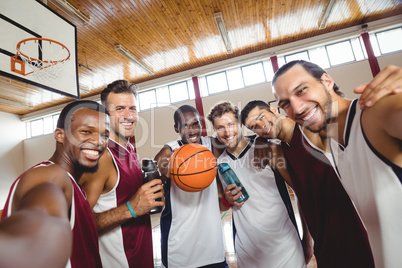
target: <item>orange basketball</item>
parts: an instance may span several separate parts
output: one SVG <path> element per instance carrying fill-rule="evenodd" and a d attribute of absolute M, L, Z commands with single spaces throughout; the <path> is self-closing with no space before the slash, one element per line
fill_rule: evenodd
<path fill-rule="evenodd" d="M 209 149 L 199 144 L 186 144 L 176 150 L 171 157 L 169 164 L 169 167 L 171 178 L 181 190 L 192 192 L 196 192 L 206 189 L 213 181 L 217 172 L 217 166 L 215 157 Z"/>

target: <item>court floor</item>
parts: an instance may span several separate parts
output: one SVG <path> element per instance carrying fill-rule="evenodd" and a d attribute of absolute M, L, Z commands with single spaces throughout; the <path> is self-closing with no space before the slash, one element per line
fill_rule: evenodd
<path fill-rule="evenodd" d="M 233 242 L 232 221 L 232 211 L 230 208 L 227 212 L 221 213 L 223 233 L 224 238 L 225 252 L 227 262 L 230 268 L 237 268 L 237 264 L 235 255 Z M 151 216 L 152 229 L 153 239 L 154 263 L 155 268 L 161 267 L 161 262 L 160 239 L 161 239 L 160 232 L 160 213 Z M 290 194 L 296 216 L 297 222 L 300 228 L 300 222 L 299 215 L 295 201 L 294 196 L 292 191 L 290 189 Z M 317 266 L 314 257 L 311 262 L 308 264 L 307 268 L 316 268 Z"/>

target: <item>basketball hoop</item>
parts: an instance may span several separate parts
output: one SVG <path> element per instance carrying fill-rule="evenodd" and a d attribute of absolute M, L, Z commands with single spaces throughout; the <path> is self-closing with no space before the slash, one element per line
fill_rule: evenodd
<path fill-rule="evenodd" d="M 40 80 L 53 79 L 58 77 L 63 67 L 70 59 L 70 52 L 67 47 L 59 42 L 45 38 L 29 38 L 20 41 L 17 45 L 17 54 L 11 57 L 11 70 L 17 73 L 25 76 L 31 74 L 33 74 L 36 78 Z M 27 65 L 31 71 L 27 73 Z"/>

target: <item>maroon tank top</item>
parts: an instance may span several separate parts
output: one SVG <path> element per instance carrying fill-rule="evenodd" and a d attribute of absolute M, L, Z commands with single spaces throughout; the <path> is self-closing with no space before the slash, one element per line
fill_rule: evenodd
<path fill-rule="evenodd" d="M 73 246 L 70 258 L 71 267 L 95 267 L 97 268 L 102 266 L 99 254 L 98 237 L 94 220 L 90 206 L 83 192 L 69 173 L 69 175 L 74 191 L 71 208 L 71 212 L 75 212 L 70 215 L 70 221 L 73 225 L 72 229 L 73 235 Z M 12 193 L 17 183 L 22 175 L 20 175 L 12 185 L 1 217 L 3 219 L 8 216 L 8 208 L 12 198 Z M 41 166 L 47 166 L 53 164 L 51 161 L 45 161 L 34 166 L 33 168 Z"/>
<path fill-rule="evenodd" d="M 154 268 L 153 258 L 152 235 L 152 229 L 149 215 L 146 214 L 130 220 L 122 224 L 123 242 L 126 255 L 130 267 Z M 129 142 L 126 148 L 123 147 L 114 141 L 109 139 L 108 147 L 118 167 L 120 176 L 119 183 L 116 189 L 117 201 L 117 206 L 124 204 L 131 199 L 142 185 L 143 184 L 141 168 L 133 147 Z"/>
<path fill-rule="evenodd" d="M 296 125 L 294 131 L 290 144 L 282 142 L 282 146 L 285 157 L 287 161 L 287 167 L 291 177 L 292 183 L 310 232 L 314 240 L 314 253 L 317 261 L 318 267 L 332 267 L 336 268 L 343 267 L 348 267 L 352 268 L 359 267 L 374 267 L 374 263 L 366 232 L 353 205 L 326 156 L 321 152 L 312 147 L 303 135 L 298 125 Z"/>

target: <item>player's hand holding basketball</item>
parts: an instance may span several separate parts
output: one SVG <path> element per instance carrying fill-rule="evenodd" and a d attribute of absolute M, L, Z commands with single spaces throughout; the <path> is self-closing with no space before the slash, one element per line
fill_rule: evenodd
<path fill-rule="evenodd" d="M 172 154 L 169 164 L 170 175 L 172 180 L 181 190 L 191 192 L 199 192 L 209 187 L 216 177 L 217 169 L 216 158 L 208 148 L 198 144 L 187 144 L 182 146 Z"/>
<path fill-rule="evenodd" d="M 245 202 L 238 203 L 236 200 L 238 200 L 242 195 L 242 191 L 241 193 L 242 187 L 238 187 L 235 189 L 232 188 L 235 188 L 236 186 L 236 184 L 231 184 L 227 186 L 224 192 L 225 198 L 228 202 L 230 204 L 233 206 L 236 206 L 241 207 Z M 234 189 L 232 190 L 230 189 Z"/>
<path fill-rule="evenodd" d="M 164 191 L 162 183 L 162 180 L 158 179 L 154 179 L 142 185 L 130 201 L 130 203 L 136 215 L 139 216 L 144 215 L 149 212 L 149 210 L 157 206 L 164 206 Z M 157 198 L 162 198 L 162 201 L 156 201 Z"/>

